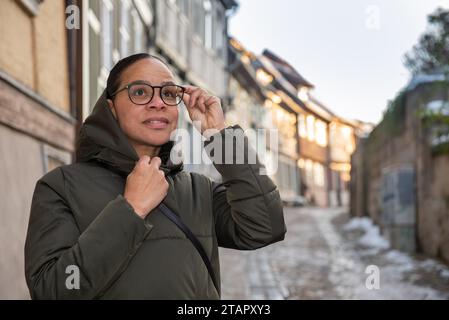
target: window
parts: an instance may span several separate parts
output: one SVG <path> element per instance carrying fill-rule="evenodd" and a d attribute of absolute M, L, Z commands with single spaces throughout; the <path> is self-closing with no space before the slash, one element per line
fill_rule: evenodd
<path fill-rule="evenodd" d="M 327 145 L 327 128 L 326 123 L 322 121 L 317 119 L 315 122 L 316 132 L 316 140 L 317 144 L 323 147 L 326 147 Z"/>
<path fill-rule="evenodd" d="M 217 53 L 217 55 L 223 58 L 224 58 L 224 50 L 223 50 L 225 43 L 225 31 L 224 26 L 225 28 L 225 22 L 224 15 L 219 6 L 219 4 L 217 4 L 216 9 L 215 23 L 214 34 L 214 48 Z"/>
<path fill-rule="evenodd" d="M 212 5 L 210 0 L 204 0 L 203 4 L 204 12 L 204 17 L 205 21 L 204 26 L 204 45 L 211 50 L 213 42 L 213 28 L 212 9 Z"/>
<path fill-rule="evenodd" d="M 345 142 L 345 151 L 350 154 L 354 151 L 355 147 L 355 144 L 353 136 L 353 130 L 351 127 L 347 126 L 343 126 L 341 129 L 342 136 Z"/>
<path fill-rule="evenodd" d="M 119 29 L 120 39 L 120 53 L 121 57 L 125 57 L 129 55 L 130 30 L 130 24 L 129 13 L 130 5 L 129 0 L 124 0 L 120 1 L 120 25 Z"/>
<path fill-rule="evenodd" d="M 313 182 L 313 164 L 312 160 L 308 159 L 306 160 L 305 161 L 305 168 L 306 180 L 307 184 L 311 185 Z"/>
<path fill-rule="evenodd" d="M 188 11 L 189 3 L 188 1 L 190 0 L 177 0 L 177 5 L 180 9 L 182 13 L 186 16 L 188 16 Z"/>
<path fill-rule="evenodd" d="M 279 180 L 279 185 L 281 188 L 281 189 L 285 190 L 285 180 L 284 167 L 284 163 L 283 161 L 279 161 L 279 168 L 278 172 Z"/>
<path fill-rule="evenodd" d="M 193 29 L 196 35 L 202 40 L 204 39 L 204 10 L 202 0 L 193 0 L 192 8 L 193 22 Z"/>
<path fill-rule="evenodd" d="M 285 162 L 283 163 L 283 167 L 284 185 L 286 190 L 289 190 L 291 185 L 290 178 L 289 166 L 287 162 Z"/>
<path fill-rule="evenodd" d="M 324 166 L 321 164 L 316 162 L 313 164 L 313 168 L 314 172 L 313 171 L 314 181 L 315 185 L 322 187 L 325 185 L 325 181 Z"/>
<path fill-rule="evenodd" d="M 298 130 L 300 137 L 305 138 L 307 137 L 307 135 L 306 120 L 305 115 L 301 114 L 299 114 L 298 119 Z"/>
<path fill-rule="evenodd" d="M 57 149 L 46 144 L 45 144 L 43 145 L 42 146 L 42 154 L 43 158 L 44 172 L 48 172 L 60 166 L 68 164 L 71 162 L 71 157 L 70 153 Z"/>
<path fill-rule="evenodd" d="M 132 13 L 133 27 L 133 49 L 135 53 L 139 53 L 144 51 L 144 42 L 145 40 L 144 35 L 143 22 L 141 21 L 139 16 L 136 10 L 132 10 L 131 15 Z"/>
<path fill-rule="evenodd" d="M 98 87 L 98 79 L 102 64 L 101 32 L 100 11 L 100 2 L 90 2 L 89 4 L 87 17 L 88 23 L 88 36 L 89 42 L 88 46 L 89 50 L 89 65 L 86 71 L 89 76 L 89 81 L 87 81 L 88 91 L 88 101 L 83 112 L 83 117 L 87 116 L 95 104 L 101 92 Z"/>
<path fill-rule="evenodd" d="M 298 192 L 298 181 L 297 170 L 295 165 L 294 163 L 289 165 L 290 170 L 291 184 L 291 188 L 295 193 Z"/>
<path fill-rule="evenodd" d="M 112 29 L 113 26 L 112 21 L 112 16 L 113 6 L 110 0 L 102 0 L 101 7 L 101 52 L 101 61 L 102 67 L 108 72 L 112 67 L 112 57 L 113 47 L 112 38 L 113 34 Z"/>
<path fill-rule="evenodd" d="M 307 123 L 307 136 L 308 140 L 313 141 L 315 140 L 315 119 L 313 116 L 309 115 L 308 115 L 306 119 Z"/>
<path fill-rule="evenodd" d="M 270 84 L 273 80 L 273 76 L 269 73 L 264 70 L 263 68 L 259 68 L 256 72 L 256 78 L 262 85 L 266 86 Z"/>

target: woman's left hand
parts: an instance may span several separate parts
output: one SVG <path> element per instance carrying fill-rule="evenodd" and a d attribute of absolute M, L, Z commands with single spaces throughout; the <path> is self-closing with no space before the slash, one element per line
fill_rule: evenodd
<path fill-rule="evenodd" d="M 193 86 L 184 86 L 185 90 L 183 101 L 187 108 L 190 118 L 199 131 L 203 134 L 206 130 L 210 129 L 223 130 L 226 126 L 220 100 L 218 97 L 210 95 L 207 91 L 201 88 Z"/>

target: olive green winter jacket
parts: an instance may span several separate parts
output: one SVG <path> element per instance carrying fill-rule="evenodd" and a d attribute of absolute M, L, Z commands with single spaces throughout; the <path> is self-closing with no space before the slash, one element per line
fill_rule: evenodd
<path fill-rule="evenodd" d="M 57 168 L 43 176 L 37 183 L 34 192 L 25 248 L 25 269 L 26 279 L 32 299 L 220 299 L 220 288 L 216 289 L 201 257 L 191 242 L 177 226 L 161 213 L 159 207 L 152 210 L 145 219 L 141 219 L 122 195 L 127 177 L 139 158 L 113 116 L 103 95 L 98 101 L 92 113 L 83 124 L 77 143 L 77 163 Z M 168 159 L 173 143 L 169 142 L 161 148 L 162 169 L 169 184 L 169 191 L 163 202 L 179 216 L 201 242 L 211 262 L 219 283 L 220 272 L 218 246 L 243 250 L 257 249 L 283 239 L 286 231 L 281 203 L 277 188 L 268 176 L 258 174 L 262 164 L 213 164 L 222 176 L 222 183 L 214 182 L 204 175 L 184 171 L 182 164 L 175 165 Z M 255 151 L 246 144 L 237 146 L 235 154 L 242 153 L 246 155 Z M 73 286 L 74 267 L 79 271 L 79 289 Z M 209 149 L 216 141 L 213 136 L 206 144 Z M 228 134 L 225 129 L 216 135 L 223 137 Z M 224 143 L 237 144 L 233 139 Z M 235 130 L 243 130 L 236 125 Z"/>

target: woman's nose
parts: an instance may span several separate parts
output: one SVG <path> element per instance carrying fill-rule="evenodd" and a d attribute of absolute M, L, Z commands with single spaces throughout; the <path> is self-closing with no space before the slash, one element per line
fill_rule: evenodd
<path fill-rule="evenodd" d="M 166 108 L 167 106 L 161 98 L 160 92 L 159 90 L 161 89 L 157 88 L 156 87 L 153 97 L 147 105 L 148 108 L 152 108 L 159 109 Z"/>

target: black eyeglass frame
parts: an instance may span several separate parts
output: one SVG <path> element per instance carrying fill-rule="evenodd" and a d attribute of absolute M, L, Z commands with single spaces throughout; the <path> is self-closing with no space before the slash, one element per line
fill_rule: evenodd
<path fill-rule="evenodd" d="M 155 86 L 145 81 L 135 81 L 130 83 L 129 83 L 123 87 L 124 88 L 119 89 L 110 95 L 111 98 L 118 94 L 120 92 L 126 90 L 128 91 L 128 97 L 132 103 L 136 104 L 137 105 L 143 105 L 148 104 L 152 100 L 154 96 L 155 88 L 159 88 L 159 94 L 162 101 L 166 104 L 170 106 L 176 106 L 180 104 L 183 100 L 183 96 L 185 92 L 185 87 L 179 85 L 173 84 L 165 84 L 161 86 Z M 146 85 L 152 88 L 152 95 L 148 101 L 144 103 L 137 103 L 131 98 L 129 88 L 134 85 L 139 85 L 137 84 Z M 168 86 L 175 86 L 182 89 L 182 94 L 178 103 L 174 104 L 167 103 L 163 97 L 162 96 L 162 89 Z"/>

